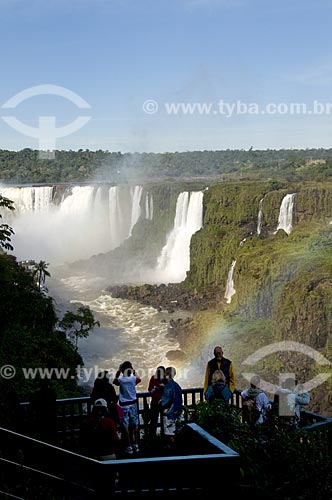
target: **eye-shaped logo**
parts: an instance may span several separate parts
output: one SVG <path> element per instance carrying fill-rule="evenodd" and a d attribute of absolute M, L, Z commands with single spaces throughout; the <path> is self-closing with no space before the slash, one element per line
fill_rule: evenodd
<path fill-rule="evenodd" d="M 10 126 L 17 131 L 27 136 L 38 139 L 39 158 L 48 159 L 54 159 L 55 155 L 54 151 L 57 138 L 68 136 L 83 127 L 91 118 L 91 116 L 79 116 L 72 122 L 65 126 L 57 128 L 55 116 L 39 116 L 38 127 L 32 127 L 23 123 L 13 116 L 2 116 L 2 119 Z M 26 100 L 32 97 L 43 95 L 54 95 L 62 97 L 70 101 L 81 109 L 90 109 L 91 107 L 85 100 L 75 93 L 68 89 L 56 85 L 46 84 L 28 88 L 12 97 L 1 107 L 4 109 L 13 109 Z"/>
<path fill-rule="evenodd" d="M 278 352 L 295 352 L 306 355 L 316 361 L 319 365 L 330 366 L 332 363 L 317 351 L 310 347 L 300 343 L 292 341 L 280 341 L 282 342 L 273 343 L 258 350 L 241 363 L 244 365 L 254 365 L 262 359 L 271 354 Z M 304 390 L 309 391 L 321 385 L 331 377 L 332 373 L 325 372 L 319 374 L 309 381 L 301 384 Z M 260 384 L 260 388 L 267 392 L 275 394 L 278 390 L 279 386 L 268 382 L 261 379 Z M 280 385 L 286 378 L 291 377 L 295 382 L 295 374 L 286 373 L 279 373 Z M 252 372 L 242 372 L 242 376 L 249 382 L 256 374 Z"/>

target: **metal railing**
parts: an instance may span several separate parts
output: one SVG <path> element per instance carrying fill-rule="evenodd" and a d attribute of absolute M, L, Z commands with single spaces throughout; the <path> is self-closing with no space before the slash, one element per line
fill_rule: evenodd
<path fill-rule="evenodd" d="M 71 444 L 76 441 L 80 432 L 82 420 L 90 414 L 91 410 L 91 401 L 89 396 L 83 396 L 56 400 L 57 414 L 56 423 L 57 421 L 57 444 L 71 448 Z M 137 403 L 139 418 L 139 428 L 141 432 L 147 433 L 148 429 L 148 423 L 144 418 L 146 411 L 150 404 L 152 395 L 148 392 L 137 392 Z M 332 419 L 323 416 L 309 411 L 303 411 L 306 431 L 313 431 L 324 428 L 324 426 L 332 424 Z M 183 405 L 188 408 L 193 407 L 199 402 L 204 401 L 203 387 L 197 387 L 182 389 L 182 393 Z M 231 404 L 237 408 L 241 409 L 242 404 L 241 391 L 236 389 L 233 394 Z M 23 411 L 23 420 L 29 422 L 29 402 L 25 402 L 20 404 Z M 158 426 L 163 434 L 163 424 L 162 419 L 159 419 Z"/>

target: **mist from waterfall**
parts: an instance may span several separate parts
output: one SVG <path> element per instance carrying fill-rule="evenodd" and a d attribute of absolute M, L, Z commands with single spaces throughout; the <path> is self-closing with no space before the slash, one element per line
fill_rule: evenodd
<path fill-rule="evenodd" d="M 141 214 L 140 204 L 143 190 L 142 186 L 130 186 L 126 185 L 112 186 L 103 185 L 97 186 L 70 186 L 59 192 L 56 187 L 45 186 L 29 187 L 0 187 L 0 193 L 14 202 L 15 211 L 10 222 L 14 225 L 15 234 L 12 239 L 17 259 L 24 259 L 47 260 L 55 264 L 60 264 L 90 257 L 95 254 L 107 252 L 117 247 L 126 239 L 130 237 L 131 233 Z"/>
<path fill-rule="evenodd" d="M 123 242 L 131 237 L 133 229 L 141 217 L 151 221 L 154 216 L 152 193 L 146 192 L 143 199 L 143 188 L 140 184 L 135 186 L 125 185 L 110 186 L 106 185 L 88 185 L 86 186 L 48 186 L 0 187 L 0 193 L 14 202 L 15 210 L 8 222 L 14 226 L 15 234 L 12 240 L 18 260 L 45 260 L 56 266 L 90 258 L 95 255 L 104 254 L 121 246 Z M 178 194 L 172 232 L 165 236 L 166 242 L 155 262 L 149 269 L 141 269 L 137 259 L 137 269 L 131 267 L 128 271 L 128 278 L 138 282 L 145 278 L 154 283 L 183 281 L 190 266 L 190 242 L 192 235 L 202 227 L 203 205 L 203 191 L 191 192 L 186 191 Z"/>
<path fill-rule="evenodd" d="M 294 199 L 297 193 L 292 193 L 284 196 L 282 200 L 280 208 L 278 221 L 277 230 L 282 229 L 288 234 L 290 234 L 292 230 Z"/>
<path fill-rule="evenodd" d="M 190 267 L 190 242 L 192 235 L 202 227 L 203 207 L 203 192 L 199 191 L 197 192 L 183 192 L 179 194 L 177 201 L 173 229 L 169 234 L 165 245 L 162 250 L 155 270 L 155 274 L 159 282 L 180 282 L 184 280 Z"/>

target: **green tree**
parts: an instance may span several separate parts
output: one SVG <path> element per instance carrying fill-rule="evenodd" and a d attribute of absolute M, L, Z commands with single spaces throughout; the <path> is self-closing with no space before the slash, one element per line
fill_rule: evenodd
<path fill-rule="evenodd" d="M 79 394 L 76 376 L 76 367 L 83 364 L 83 360 L 65 333 L 60 331 L 56 328 L 58 320 L 54 306 L 54 301 L 50 296 L 43 294 L 39 291 L 31 272 L 19 265 L 15 256 L 0 251 L 0 366 L 7 364 L 14 366 L 16 374 L 12 379 L 0 378 L 0 422 L 7 422 L 9 396 L 16 393 L 19 399 L 25 401 L 30 399 L 30 397 L 39 386 L 39 378 L 28 378 L 24 375 L 23 368 L 60 368 L 69 369 L 70 373 L 67 378 L 52 380 L 52 384 L 56 391 L 58 397 L 72 397 Z"/>
<path fill-rule="evenodd" d="M 63 319 L 58 323 L 61 329 L 67 332 L 69 338 L 73 343 L 77 351 L 78 345 L 78 338 L 87 338 L 91 329 L 92 329 L 96 326 L 100 326 L 100 322 L 95 320 L 92 312 L 88 306 L 80 306 L 75 313 L 71 311 L 68 311 L 64 314 Z"/>
<path fill-rule="evenodd" d="M 47 267 L 50 265 L 41 259 L 38 264 L 36 264 L 33 274 L 36 279 L 37 285 L 39 290 L 40 290 L 42 285 L 44 285 L 46 278 L 46 277 L 50 277 L 51 275 L 47 269 Z"/>
<path fill-rule="evenodd" d="M 10 244 L 11 238 L 11 237 L 14 233 L 13 229 L 7 224 L 1 223 L 0 226 L 0 248 L 4 249 L 5 250 L 13 250 L 13 246 Z M 14 210 L 13 202 L 10 200 L 0 195 L 0 207 L 6 208 L 10 210 Z M 2 216 L 0 212 L 0 219 L 2 219 Z"/>

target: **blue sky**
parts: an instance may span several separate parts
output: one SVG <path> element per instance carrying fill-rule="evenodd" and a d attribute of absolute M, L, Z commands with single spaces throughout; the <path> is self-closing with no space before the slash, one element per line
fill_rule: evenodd
<path fill-rule="evenodd" d="M 245 149 L 331 147 L 332 104 L 332 52 L 330 29 L 332 14 L 332 4 L 330 0 L 154 0 L 0 0 L 1 25 L 0 40 L 1 62 L 0 99 L 0 149 L 38 148 L 38 140 L 22 133 L 8 125 L 1 117 L 12 116 L 31 127 L 38 127 L 39 116 L 53 116 L 57 127 L 65 126 L 79 116 L 91 116 L 89 122 L 78 130 L 56 140 L 56 149 L 107 149 L 111 151 L 177 151 L 236 148 Z M 62 87 L 78 95 L 90 105 L 90 109 L 78 109 L 74 103 L 58 95 L 38 95 L 27 99 L 11 110 L 3 107 L 10 98 L 27 89 L 46 84 Z M 166 107 L 171 103 L 207 103 L 210 111 L 202 115 L 196 107 L 192 113 L 169 114 Z M 290 103 L 304 103 L 311 112 L 289 113 Z M 145 113 L 142 104 L 151 99 L 159 106 L 155 113 Z M 220 100 L 228 106 L 235 106 L 231 116 L 220 113 Z M 259 111 L 246 114 L 242 109 L 254 104 Z M 271 104 L 274 113 L 263 111 Z M 318 112 L 313 113 L 315 100 Z"/>

